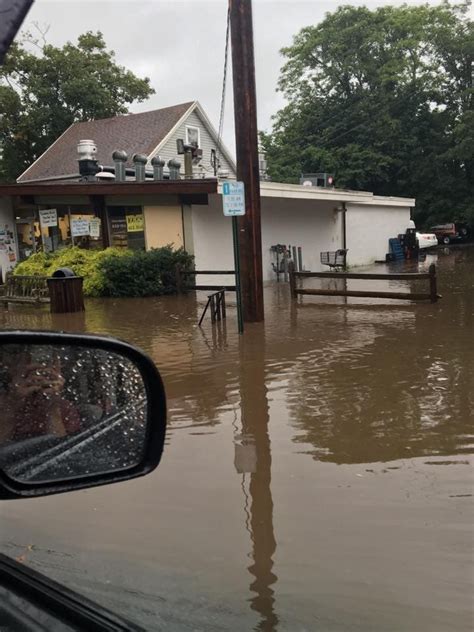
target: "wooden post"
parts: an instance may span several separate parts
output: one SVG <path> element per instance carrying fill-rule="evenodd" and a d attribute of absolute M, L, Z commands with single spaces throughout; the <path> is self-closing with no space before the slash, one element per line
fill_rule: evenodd
<path fill-rule="evenodd" d="M 245 322 L 259 322 L 264 320 L 263 285 L 261 230 L 260 179 L 258 156 L 258 137 L 252 16 L 252 0 L 230 0 L 230 12 L 235 124 L 237 167 L 237 179 L 245 184 L 246 215 L 239 218 L 239 233 L 241 280 L 243 305 L 243 317 Z"/>
<path fill-rule="evenodd" d="M 303 271 L 303 265 L 302 252 L 302 248 L 300 245 L 298 248 L 298 268 L 300 272 Z"/>
<path fill-rule="evenodd" d="M 296 290 L 295 268 L 294 262 L 290 261 L 288 265 L 289 270 L 289 274 L 290 292 L 292 297 L 295 298 L 297 297 Z"/>
<path fill-rule="evenodd" d="M 74 235 L 73 237 L 72 228 L 71 212 L 71 208 L 69 205 L 68 208 L 68 217 L 69 229 L 71 240 L 71 245 L 74 246 L 75 244 Z"/>
<path fill-rule="evenodd" d="M 101 229 L 102 243 L 104 248 L 110 247 L 111 243 L 109 225 L 105 203 L 105 199 L 103 195 L 91 195 L 90 199 L 95 216 L 99 218 L 101 222 Z M 72 235 L 72 227 L 70 227 L 71 231 L 71 237 Z"/>
<path fill-rule="evenodd" d="M 297 254 L 297 250 L 296 246 L 293 246 L 292 249 L 292 257 L 294 265 L 294 270 L 299 272 L 298 267 Z"/>
<path fill-rule="evenodd" d="M 430 278 L 429 276 L 430 288 L 430 297 L 431 303 L 435 303 L 438 299 L 437 288 L 437 282 L 436 267 L 434 263 L 429 266 L 429 272 Z"/>
<path fill-rule="evenodd" d="M 175 282 L 178 295 L 182 292 L 182 279 L 181 268 L 180 264 L 176 264 L 175 269 Z"/>
<path fill-rule="evenodd" d="M 225 319 L 226 319 L 226 308 L 225 291 L 222 291 L 221 298 L 221 302 L 222 318 Z"/>
<path fill-rule="evenodd" d="M 211 317 L 211 321 L 213 324 L 216 320 L 216 315 L 215 300 L 215 296 L 211 294 L 210 299 Z"/>

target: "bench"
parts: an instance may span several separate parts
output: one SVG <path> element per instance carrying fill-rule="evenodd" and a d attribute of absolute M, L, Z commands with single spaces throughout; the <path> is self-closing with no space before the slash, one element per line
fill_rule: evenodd
<path fill-rule="evenodd" d="M 340 250 L 321 252 L 320 255 L 320 262 L 324 265 L 328 265 L 332 269 L 346 269 L 346 263 L 347 249 L 338 249 Z"/>
<path fill-rule="evenodd" d="M 47 277 L 37 276 L 25 276 L 8 274 L 4 285 L 0 287 L 0 303 L 3 303 L 5 308 L 8 308 L 8 303 L 39 304 L 50 303 L 49 292 L 47 282 Z"/>

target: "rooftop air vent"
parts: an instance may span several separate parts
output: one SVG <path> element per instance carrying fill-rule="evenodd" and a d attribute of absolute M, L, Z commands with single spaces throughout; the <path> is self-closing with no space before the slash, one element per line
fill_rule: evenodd
<path fill-rule="evenodd" d="M 122 150 L 115 150 L 112 155 L 113 160 L 115 169 L 115 177 L 116 181 L 122 182 L 126 180 L 126 168 L 125 166 L 128 159 L 128 156 L 126 152 Z"/>
<path fill-rule="evenodd" d="M 137 153 L 132 156 L 132 160 L 134 164 L 135 170 L 135 177 L 137 182 L 144 182 L 146 177 L 146 173 L 147 155 Z"/>
<path fill-rule="evenodd" d="M 87 181 L 94 180 L 97 173 L 100 169 L 97 161 L 95 157 L 97 152 L 97 147 L 93 140 L 80 140 L 77 146 L 79 169 L 81 180 L 85 180 Z"/>

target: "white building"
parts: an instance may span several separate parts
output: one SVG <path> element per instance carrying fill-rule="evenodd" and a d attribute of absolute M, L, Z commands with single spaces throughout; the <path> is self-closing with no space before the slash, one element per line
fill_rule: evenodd
<path fill-rule="evenodd" d="M 314 271 L 325 269 L 320 262 L 320 252 L 348 248 L 347 261 L 348 266 L 367 265 L 376 261 L 383 261 L 389 251 L 389 239 L 405 232 L 410 220 L 410 210 L 415 204 L 415 199 L 376 196 L 370 193 L 266 182 L 261 182 L 261 189 L 263 277 L 266 282 L 275 278 L 272 266 L 273 258 L 270 249 L 271 245 L 282 244 L 302 247 L 304 269 Z M 221 190 L 219 186 L 219 193 L 209 195 L 207 205 L 192 205 L 192 218 L 193 249 L 198 270 L 233 269 L 233 257 L 231 219 L 223 216 Z M 216 278 L 212 281 L 218 283 L 224 281 Z"/>
<path fill-rule="evenodd" d="M 19 177 L 16 185 L 0 185 L 0 274 L 4 275 L 16 264 L 51 235 L 39 225 L 39 210 L 55 208 L 58 216 L 58 229 L 54 232 L 58 248 L 72 243 L 70 222 L 77 218 L 85 219 L 101 217 L 101 246 L 152 248 L 171 243 L 195 255 L 197 269 L 233 269 L 231 220 L 222 215 L 221 185 L 211 178 L 219 154 L 220 173 L 235 179 L 235 164 L 225 147 L 219 146 L 217 134 L 200 104 L 194 101 L 153 111 L 73 124 Z M 293 185 L 261 181 L 263 280 L 273 280 L 271 245 L 282 244 L 302 247 L 304 269 L 315 271 L 321 270 L 320 252 L 348 249 L 347 262 L 349 266 L 365 265 L 385 258 L 389 250 L 389 239 L 405 232 L 410 220 L 410 209 L 415 203 L 414 199 L 375 196 L 371 193 L 310 186 Z M 126 166 L 132 170 L 134 153 L 144 154 L 149 161 L 159 154 L 164 161 L 183 158 L 177 153 L 177 139 L 190 143 L 195 142 L 203 154 L 194 167 L 193 179 L 173 181 L 168 180 L 136 182 L 131 174 L 125 182 L 114 182 L 111 153 L 118 148 L 128 155 Z M 97 158 L 113 181 L 80 183 L 77 147 L 82 139 L 91 139 L 97 146 Z M 126 216 L 142 216 L 142 233 L 128 233 Z"/>

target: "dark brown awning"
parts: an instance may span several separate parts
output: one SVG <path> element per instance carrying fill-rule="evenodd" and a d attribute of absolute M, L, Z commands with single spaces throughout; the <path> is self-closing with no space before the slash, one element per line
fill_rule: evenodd
<path fill-rule="evenodd" d="M 0 195 L 7 196 L 24 196 L 47 195 L 61 196 L 82 195 L 105 195 L 109 196 L 120 195 L 194 195 L 217 193 L 217 180 L 196 180 L 192 181 L 180 180 L 165 180 L 163 181 L 137 182 L 87 182 L 31 184 L 14 184 L 0 185 Z"/>

